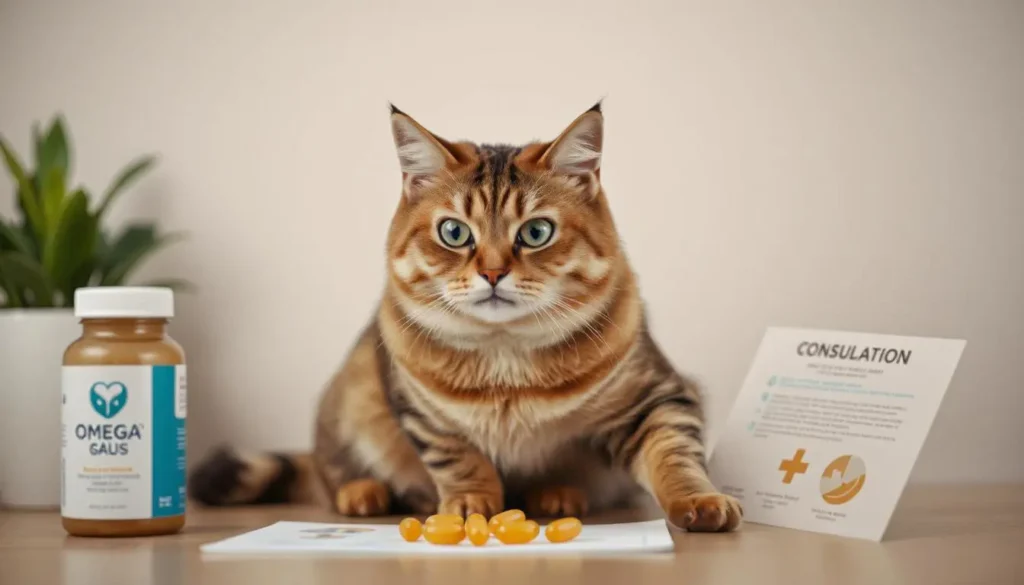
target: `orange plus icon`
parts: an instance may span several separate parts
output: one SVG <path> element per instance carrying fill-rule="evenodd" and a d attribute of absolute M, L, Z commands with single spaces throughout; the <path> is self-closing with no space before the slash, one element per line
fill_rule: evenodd
<path fill-rule="evenodd" d="M 801 474 L 806 473 L 809 464 L 802 460 L 805 453 L 805 449 L 798 449 L 795 453 L 792 459 L 783 459 L 778 469 L 785 472 L 782 483 L 786 484 L 790 484 L 796 474 Z"/>

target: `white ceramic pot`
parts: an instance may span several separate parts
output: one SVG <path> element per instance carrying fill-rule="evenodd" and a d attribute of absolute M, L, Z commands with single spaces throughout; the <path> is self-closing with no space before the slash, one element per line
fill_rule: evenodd
<path fill-rule="evenodd" d="M 63 353 L 67 346 L 80 335 L 80 326 L 71 309 L 0 310 L 0 506 L 23 508 L 59 508 L 61 495 L 61 370 Z"/>

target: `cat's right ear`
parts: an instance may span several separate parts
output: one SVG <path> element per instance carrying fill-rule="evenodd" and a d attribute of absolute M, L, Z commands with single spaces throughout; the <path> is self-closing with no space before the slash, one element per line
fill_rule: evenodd
<path fill-rule="evenodd" d="M 403 195 L 412 199 L 425 188 L 435 183 L 446 170 L 455 167 L 458 162 L 445 141 L 427 130 L 412 118 L 392 105 L 391 110 L 391 127 L 403 178 Z"/>

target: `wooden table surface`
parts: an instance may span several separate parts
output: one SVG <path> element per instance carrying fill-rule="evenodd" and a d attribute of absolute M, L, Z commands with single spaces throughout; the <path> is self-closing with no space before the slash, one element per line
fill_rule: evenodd
<path fill-rule="evenodd" d="M 190 511 L 185 533 L 168 537 L 108 540 L 65 537 L 57 513 L 0 511 L 0 585 L 64 584 L 131 585 L 190 583 L 231 584 L 382 583 L 410 581 L 441 585 L 460 583 L 539 585 L 543 583 L 594 585 L 618 583 L 735 584 L 739 583 L 813 585 L 916 583 L 935 585 L 958 583 L 1024 584 L 1024 485 L 1010 486 L 913 486 L 908 489 L 882 544 L 749 524 L 734 534 L 675 534 L 676 554 L 629 558 L 405 559 L 361 559 L 329 557 L 219 559 L 201 555 L 197 546 L 282 520 L 335 521 L 339 519 L 317 508 L 273 507 Z M 647 519 L 645 512 L 623 512 L 589 522 Z"/>

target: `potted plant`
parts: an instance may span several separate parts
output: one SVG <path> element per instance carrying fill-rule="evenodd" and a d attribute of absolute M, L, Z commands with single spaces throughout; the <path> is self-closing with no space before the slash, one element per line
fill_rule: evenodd
<path fill-rule="evenodd" d="M 73 315 L 74 292 L 77 287 L 126 284 L 134 272 L 150 254 L 179 238 L 174 234 L 161 234 L 153 223 L 133 223 L 112 234 L 104 225 L 105 216 L 119 196 L 154 165 L 155 158 L 144 155 L 126 166 L 97 198 L 87 188 L 72 185 L 72 145 L 61 115 L 57 115 L 43 132 L 34 124 L 31 157 L 22 157 L 0 136 L 0 151 L 12 180 L 17 214 L 11 218 L 0 217 L 0 505 L 50 508 L 60 503 L 59 456 L 61 440 L 60 414 L 61 359 L 65 347 L 79 335 L 79 326 Z M 151 284 L 181 288 L 183 280 Z"/>

